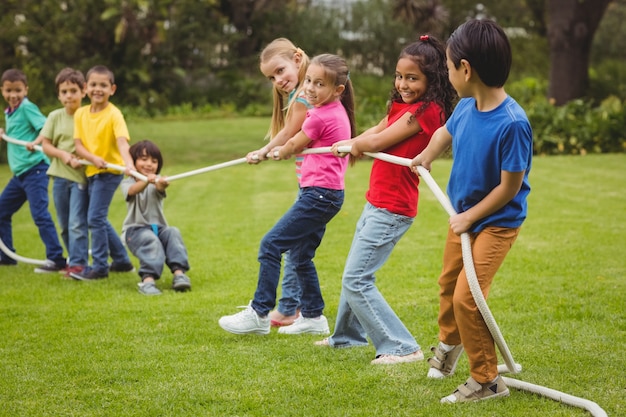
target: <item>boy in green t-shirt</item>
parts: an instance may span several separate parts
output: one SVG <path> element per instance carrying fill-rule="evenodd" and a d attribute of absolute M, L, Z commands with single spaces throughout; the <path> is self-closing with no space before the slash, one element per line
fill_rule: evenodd
<path fill-rule="evenodd" d="M 66 268 L 66 261 L 63 255 L 63 249 L 59 241 L 56 228 L 48 209 L 48 188 L 49 180 L 46 174 L 50 162 L 44 153 L 32 150 L 39 132 L 45 123 L 46 119 L 37 106 L 27 99 L 28 88 L 27 77 L 21 70 L 9 69 L 4 72 L 0 79 L 2 94 L 8 105 L 5 111 L 6 133 L 9 137 L 31 143 L 28 147 L 12 143 L 7 144 L 9 166 L 14 175 L 10 180 L 0 195 L 0 238 L 8 249 L 13 252 L 12 216 L 28 201 L 32 217 L 39 230 L 40 236 L 46 248 L 46 263 L 36 268 L 34 272 L 55 272 Z M 0 251 L 0 265 L 15 265 L 16 261 L 11 257 Z M 0 129 L 0 137 L 5 133 Z"/>
<path fill-rule="evenodd" d="M 47 173 L 53 180 L 53 188 L 52 192 L 62 239 L 69 255 L 68 266 L 64 272 L 68 278 L 71 272 L 81 272 L 88 264 L 88 251 L 89 245 L 88 236 L 87 213 L 88 202 L 87 181 L 84 168 L 75 154 L 74 133 L 74 114 L 81 105 L 82 99 L 85 95 L 85 78 L 81 71 L 70 68 L 65 68 L 58 73 L 55 82 L 59 100 L 64 107 L 55 110 L 50 113 L 39 135 L 45 154 L 52 160 Z"/>

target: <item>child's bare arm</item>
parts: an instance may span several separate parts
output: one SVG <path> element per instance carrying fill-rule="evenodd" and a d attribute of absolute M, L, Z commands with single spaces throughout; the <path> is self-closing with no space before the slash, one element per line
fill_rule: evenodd
<path fill-rule="evenodd" d="M 516 196 L 520 189 L 524 178 L 525 171 L 515 172 L 501 171 L 501 183 L 497 186 L 479 202 L 474 206 L 466 211 L 451 217 L 449 221 L 452 231 L 459 235 L 465 232 L 477 221 L 495 212 L 504 206 Z"/>
<path fill-rule="evenodd" d="M 289 159 L 291 156 L 300 152 L 311 142 L 311 139 L 306 136 L 301 130 L 293 137 L 286 142 L 284 146 L 274 148 L 273 152 L 278 151 L 278 159 Z"/>
<path fill-rule="evenodd" d="M 41 138 L 42 147 L 45 154 L 50 157 L 59 159 L 66 165 L 71 165 L 72 159 L 76 159 L 74 155 L 66 151 L 59 149 L 53 145 L 52 141 L 48 138 L 42 135 L 39 135 L 39 138 Z"/>
<path fill-rule="evenodd" d="M 133 160 L 130 154 L 129 149 L 130 147 L 128 142 L 128 138 L 123 137 L 116 138 L 117 145 L 123 160 L 124 160 L 124 164 L 126 168 L 126 174 L 129 175 L 131 171 L 136 171 Z"/>
<path fill-rule="evenodd" d="M 439 128 L 434 132 L 428 145 L 423 151 L 412 160 L 411 164 L 411 168 L 417 175 L 417 166 L 421 165 L 425 168 L 430 171 L 431 167 L 433 161 L 442 154 L 445 150 L 449 148 L 452 142 L 452 137 L 445 125 Z"/>

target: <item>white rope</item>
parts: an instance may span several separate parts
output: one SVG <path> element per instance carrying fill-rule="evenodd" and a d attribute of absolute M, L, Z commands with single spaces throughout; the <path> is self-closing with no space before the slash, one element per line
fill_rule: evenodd
<path fill-rule="evenodd" d="M 44 265 L 49 262 L 46 260 L 40 260 L 24 257 L 17 254 L 9 249 L 0 238 L 0 249 L 9 257 L 19 262 L 36 265 Z"/>
<path fill-rule="evenodd" d="M 18 145 L 26 147 L 30 142 L 28 142 L 16 139 L 10 137 L 5 134 L 2 134 L 2 138 L 7 142 Z M 109 163 L 106 163 L 106 168 L 115 170 L 123 173 L 127 169 L 123 166 L 117 165 Z M 131 170 L 130 173 L 133 177 L 143 181 L 148 181 L 147 177 L 134 170 Z M 77 160 L 83 165 L 94 165 L 91 162 L 84 159 Z M 43 152 L 42 146 L 38 145 L 34 145 L 34 149 L 38 151 Z"/>

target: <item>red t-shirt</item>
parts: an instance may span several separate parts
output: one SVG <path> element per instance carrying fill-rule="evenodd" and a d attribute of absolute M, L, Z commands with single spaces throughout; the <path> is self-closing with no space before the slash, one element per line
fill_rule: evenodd
<path fill-rule="evenodd" d="M 366 194 L 367 201 L 376 207 L 386 209 L 393 213 L 415 218 L 417 213 L 419 177 L 407 167 L 375 159 L 372 166 L 369 189 Z M 421 128 L 420 132 L 382 151 L 392 155 L 412 159 L 426 148 L 432 135 L 444 122 L 442 118 L 443 110 L 435 103 L 431 102 L 416 118 Z M 422 106 L 422 102 L 407 104 L 403 102 L 393 102 L 388 115 L 388 127 L 396 122 L 401 116 L 407 112 L 413 113 Z"/>

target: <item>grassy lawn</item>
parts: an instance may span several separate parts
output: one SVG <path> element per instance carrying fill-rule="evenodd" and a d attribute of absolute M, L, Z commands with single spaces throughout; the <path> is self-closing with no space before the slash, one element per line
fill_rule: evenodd
<path fill-rule="evenodd" d="M 339 351 L 312 345 L 320 337 L 278 335 L 274 330 L 269 336 L 236 336 L 225 332 L 216 324 L 221 315 L 233 313 L 253 297 L 258 267 L 256 258 L 259 240 L 291 204 L 297 191 L 292 161 L 268 162 L 256 166 L 240 165 L 179 180 L 170 186 L 165 206 L 169 222 L 181 229 L 190 254 L 192 293 L 173 293 L 168 272 L 158 284 L 165 294 L 151 298 L 138 294 L 136 273 L 114 274 L 100 282 L 86 283 L 33 273 L 33 266 L 0 267 L 0 416 L 529 416 L 586 416 L 588 412 L 526 392 L 513 390 L 509 399 L 456 406 L 440 405 L 438 401 L 468 377 L 467 359 L 462 357 L 456 375 L 440 382 L 426 379 L 426 362 L 387 367 L 372 367 L 373 346 Z M 488 302 L 515 360 L 523 366 L 523 372 L 512 377 L 594 401 L 612 416 L 625 415 L 626 357 L 621 349 L 626 345 L 626 178 L 626 154 L 577 157 L 535 157 L 531 174 L 530 213 L 519 238 L 496 277 Z M 437 341 L 437 280 L 447 225 L 445 212 L 423 183 L 418 218 L 378 275 L 379 288 L 425 350 Z M 160 144 L 166 161 L 163 173 L 171 175 L 241 157 L 261 145 L 268 119 L 226 119 L 203 121 L 129 123 L 133 141 L 149 138 Z M 332 331 L 340 290 L 341 272 L 364 199 L 371 162 L 363 160 L 347 172 L 346 202 L 340 214 L 331 222 L 316 259 Z M 26 206 L 13 217 L 14 242 L 21 255 L 41 259 L 45 253 Z M 126 212 L 120 193 L 111 207 L 110 219 L 119 229 Z M 444 188 L 451 161 L 436 161 L 432 174 Z M 7 165 L 0 165 L 0 183 L 3 188 L 10 175 Z"/>

